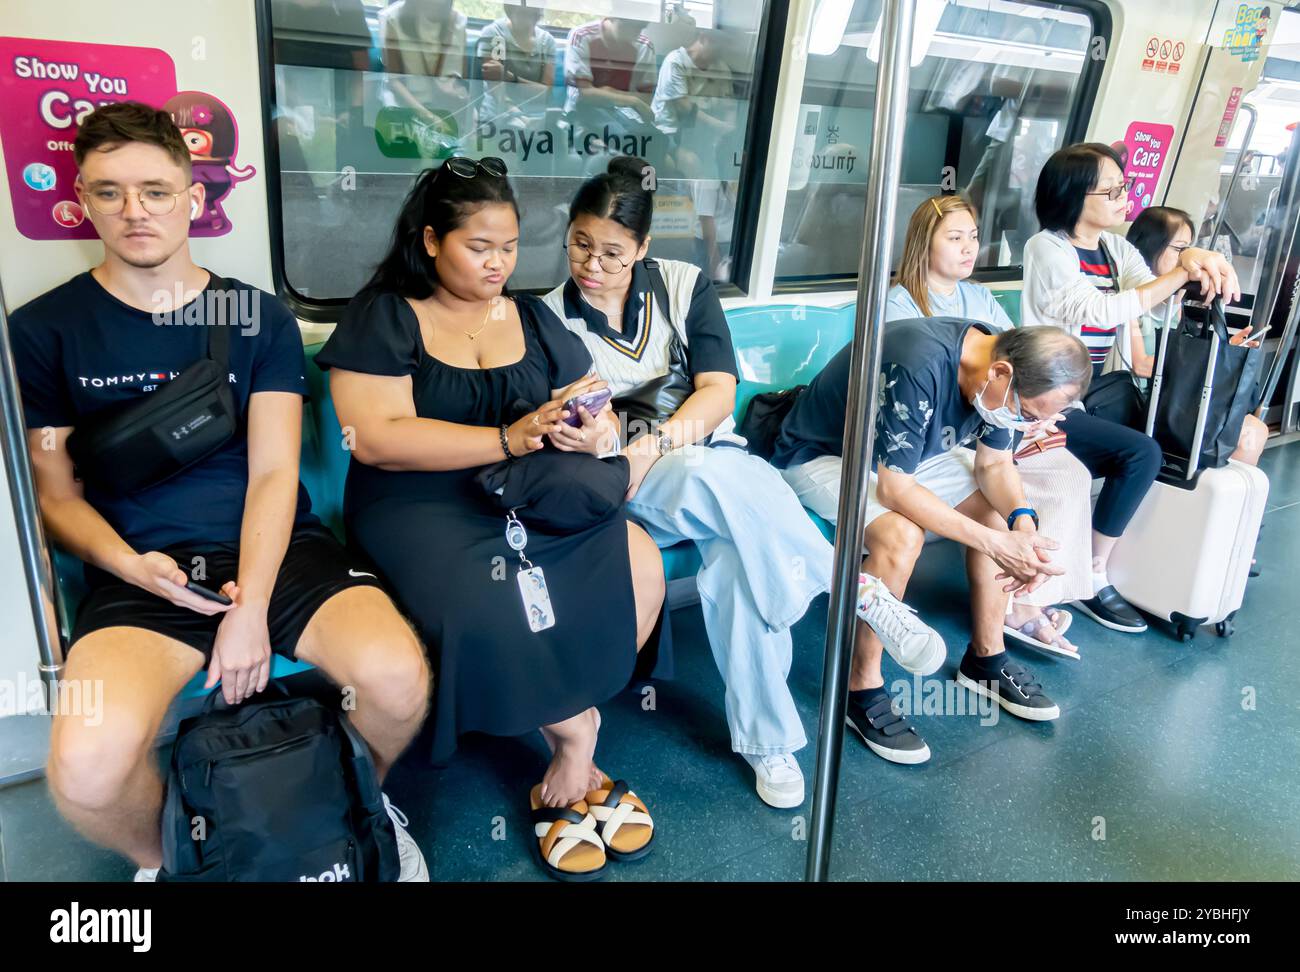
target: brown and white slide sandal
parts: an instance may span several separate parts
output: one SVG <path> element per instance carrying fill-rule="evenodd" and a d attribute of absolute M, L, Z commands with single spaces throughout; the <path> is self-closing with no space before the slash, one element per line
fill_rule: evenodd
<path fill-rule="evenodd" d="M 655 826 L 647 808 L 623 780 L 614 781 L 604 775 L 601 788 L 587 792 L 586 803 L 597 824 L 596 832 L 603 842 L 609 857 L 618 861 L 633 861 L 641 858 L 650 852 L 653 843 Z"/>
<path fill-rule="evenodd" d="M 546 873 L 557 880 L 576 882 L 595 880 L 602 876 L 607 867 L 606 847 L 597 833 L 597 823 L 585 801 L 580 800 L 568 807 L 546 807 L 540 797 L 541 783 L 531 790 L 530 801 L 535 840 L 531 843 L 534 853 Z"/>

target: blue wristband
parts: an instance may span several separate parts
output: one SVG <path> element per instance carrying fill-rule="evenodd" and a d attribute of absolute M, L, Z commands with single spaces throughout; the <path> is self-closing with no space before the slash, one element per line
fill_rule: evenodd
<path fill-rule="evenodd" d="M 1037 513 L 1034 509 L 1021 507 L 1014 510 L 1007 519 L 1008 530 L 1014 530 L 1015 521 L 1022 515 L 1027 515 L 1031 517 L 1037 530 L 1039 526 L 1039 518 Z"/>

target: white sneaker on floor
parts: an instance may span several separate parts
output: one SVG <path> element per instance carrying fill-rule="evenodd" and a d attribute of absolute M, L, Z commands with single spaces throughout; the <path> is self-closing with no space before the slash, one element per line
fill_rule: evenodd
<path fill-rule="evenodd" d="M 133 878 L 134 883 L 156 882 L 160 868 L 155 867 L 153 868 L 142 868 L 138 869 Z"/>
<path fill-rule="evenodd" d="M 793 755 L 788 753 L 757 755 L 741 753 L 744 758 L 754 770 L 756 777 L 756 790 L 761 799 L 770 806 L 781 809 L 795 808 L 804 802 L 804 779 L 799 766 Z"/>
<path fill-rule="evenodd" d="M 946 658 L 946 646 L 941 636 L 921 620 L 915 611 L 895 597 L 881 580 L 868 574 L 860 573 L 857 606 L 857 616 L 870 626 L 880 639 L 885 649 L 897 663 L 909 672 L 926 676 L 937 672 Z"/>
<path fill-rule="evenodd" d="M 383 794 L 384 803 L 391 820 L 393 821 L 399 853 L 400 867 L 398 882 L 429 882 L 429 874 L 425 860 L 418 846 L 406 829 L 410 824 L 405 815 L 392 805 L 387 795 Z"/>

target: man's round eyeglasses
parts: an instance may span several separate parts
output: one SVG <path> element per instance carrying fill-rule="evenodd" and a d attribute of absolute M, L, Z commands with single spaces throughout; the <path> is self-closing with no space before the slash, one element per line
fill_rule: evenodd
<path fill-rule="evenodd" d="M 171 194 L 161 189 L 151 188 L 140 191 L 104 187 L 86 192 L 85 197 L 90 206 L 97 214 L 107 216 L 118 215 L 124 210 L 128 196 L 134 194 L 145 212 L 154 216 L 164 216 L 169 214 L 175 209 L 177 198 L 188 193 L 188 188 Z"/>

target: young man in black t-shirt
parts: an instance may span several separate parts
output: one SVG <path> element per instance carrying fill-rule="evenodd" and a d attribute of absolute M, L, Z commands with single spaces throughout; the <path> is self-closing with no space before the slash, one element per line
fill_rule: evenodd
<path fill-rule="evenodd" d="M 866 506 L 864 544 L 870 552 L 863 569 L 880 578 L 901 599 L 928 531 L 967 546 L 967 569 L 971 585 L 972 640 L 960 664 L 957 681 L 1025 720 L 1057 719 L 1059 712 L 1030 671 L 1008 659 L 1002 637 L 1009 592 L 1031 591 L 1062 570 L 1049 562 L 1057 543 L 1038 534 L 1038 515 L 1027 503 L 1012 453 L 1014 433 L 1047 426 L 1086 391 L 1092 371 L 1086 349 L 1078 339 L 1055 328 L 1024 328 L 993 335 L 985 325 L 950 317 L 890 322 L 883 338 L 875 438 Z M 816 377 L 785 418 L 772 460 L 806 506 L 833 521 L 837 511 L 851 347 L 845 347 Z M 880 671 L 882 644 L 873 630 L 860 625 L 850 677 L 848 719 L 872 751 L 893 762 L 916 763 L 929 759 L 929 748 L 892 704 Z"/>
<path fill-rule="evenodd" d="M 298 474 L 306 363 L 296 319 L 274 297 L 237 281 L 220 280 L 192 261 L 188 245 L 189 221 L 203 211 L 204 188 L 192 180 L 189 154 L 180 132 L 167 114 L 136 102 L 104 106 L 82 120 L 74 147 L 78 198 L 104 244 L 103 262 L 15 311 L 11 326 L 40 507 L 50 538 L 86 562 L 90 590 L 77 613 L 64 677 L 71 682 L 94 680 L 103 685 L 103 719 L 95 726 L 76 716 L 55 716 L 47 776 L 59 810 L 86 836 L 132 858 L 141 867 L 136 880 L 153 880 L 161 860 L 160 817 L 162 790 L 153 753 L 154 739 L 173 697 L 202 669 L 230 704 L 246 700 L 267 687 L 272 651 L 311 662 L 336 683 L 355 690 L 356 708 L 349 715 L 370 746 L 382 776 L 414 735 L 428 707 L 429 671 L 422 646 L 366 566 L 355 562 L 312 514 Z M 240 416 L 239 432 L 219 450 L 166 481 L 127 495 L 77 480 L 67 448 L 68 436 L 90 415 L 149 394 L 204 356 L 211 327 L 230 326 L 229 379 Z M 404 880 L 429 880 L 421 853 L 395 816 Z M 228 607 L 186 588 L 191 581 L 228 595 Z"/>

